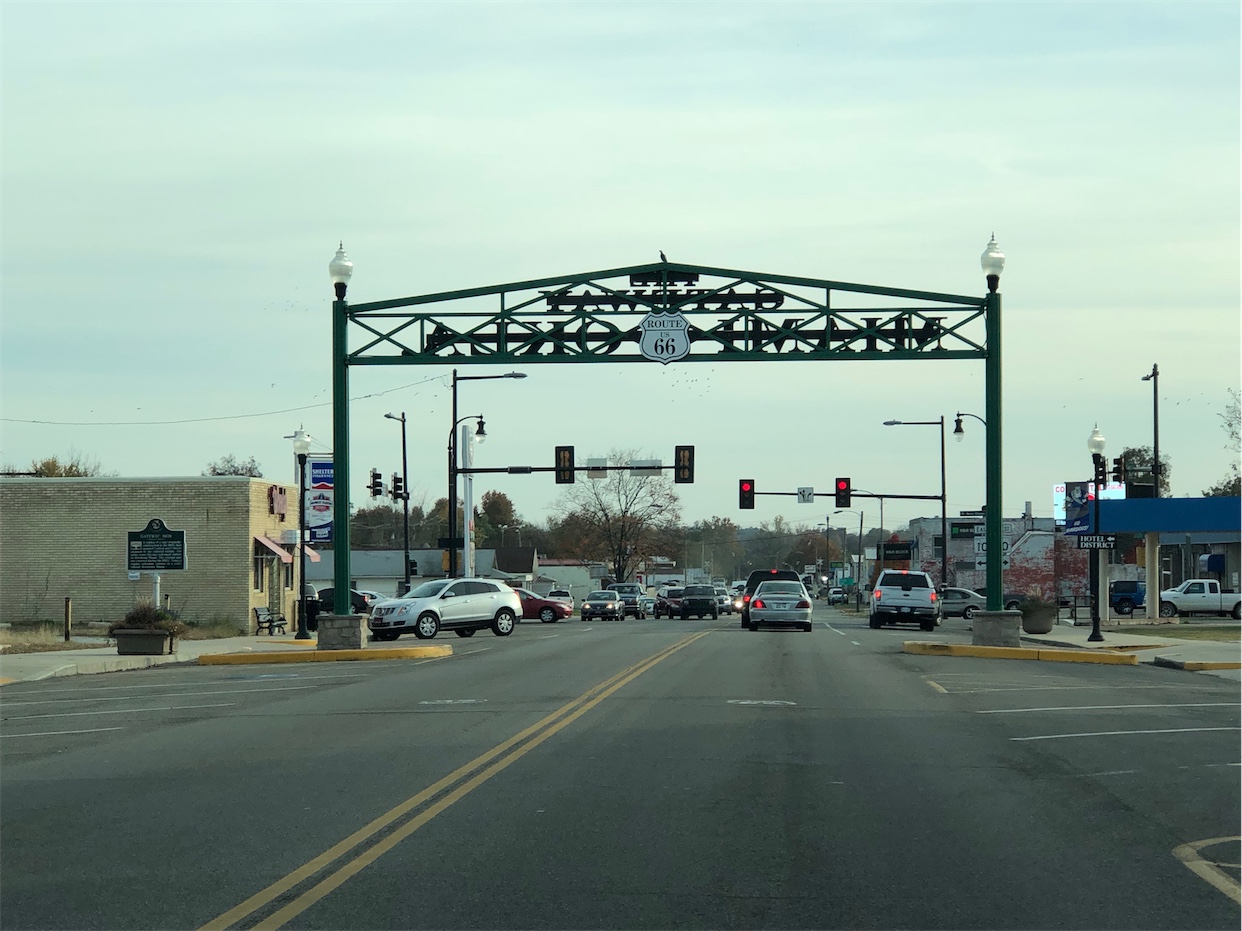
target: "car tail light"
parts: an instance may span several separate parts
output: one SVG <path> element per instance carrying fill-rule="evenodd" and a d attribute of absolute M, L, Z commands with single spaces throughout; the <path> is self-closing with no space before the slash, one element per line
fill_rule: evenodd
<path fill-rule="evenodd" d="M 930 594 L 930 600 L 934 603 L 937 599 L 937 593 L 933 590 Z"/>
<path fill-rule="evenodd" d="M 742 600 L 744 604 L 749 603 L 751 600 L 752 596 L 748 594 L 743 594 Z"/>
<path fill-rule="evenodd" d="M 798 602 L 796 606 L 797 609 L 808 609 L 812 607 L 810 602 L 806 600 L 801 600 L 803 601 Z"/>
<path fill-rule="evenodd" d="M 757 599 L 752 601 L 751 605 L 752 609 L 757 608 L 762 610 L 766 607 L 761 599 Z"/>
<path fill-rule="evenodd" d="M 881 600 L 882 593 L 879 589 L 873 590 L 873 596 L 876 601 Z"/>

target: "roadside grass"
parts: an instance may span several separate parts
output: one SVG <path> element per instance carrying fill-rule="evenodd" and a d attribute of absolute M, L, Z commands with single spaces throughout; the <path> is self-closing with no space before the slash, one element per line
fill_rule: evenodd
<path fill-rule="evenodd" d="M 1242 637 L 1242 628 L 1238 625 L 1227 626 L 1221 625 L 1202 625 L 1162 624 L 1158 625 L 1128 626 L 1109 628 L 1109 632 L 1125 634 L 1155 636 L 1164 638 L 1224 642 L 1238 642 Z"/>
<path fill-rule="evenodd" d="M 14 654 L 89 649 L 95 649 L 115 643 L 107 634 L 108 625 L 101 623 L 74 623 L 72 634 L 79 636 L 99 638 L 94 641 L 72 639 L 67 642 L 63 639 L 63 625 L 50 623 L 31 625 L 26 624 L 0 628 L 0 653 Z M 226 617 L 212 617 L 204 622 L 188 624 L 189 628 L 183 639 L 192 640 L 203 640 L 242 636 L 246 634 L 244 627 L 237 622 Z"/>

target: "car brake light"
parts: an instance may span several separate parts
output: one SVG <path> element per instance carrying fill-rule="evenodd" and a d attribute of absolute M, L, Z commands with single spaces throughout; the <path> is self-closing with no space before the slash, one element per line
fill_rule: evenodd
<path fill-rule="evenodd" d="M 798 602 L 796 606 L 797 609 L 806 609 L 811 608 L 810 601 L 803 600 Z"/>
<path fill-rule="evenodd" d="M 749 603 L 751 600 L 752 596 L 748 594 L 744 594 L 742 599 L 744 603 Z"/>
<path fill-rule="evenodd" d="M 752 609 L 757 608 L 762 610 L 766 607 L 761 599 L 755 599 L 751 604 Z"/>
<path fill-rule="evenodd" d="M 935 591 L 932 591 L 930 595 L 930 599 L 933 603 L 937 600 L 937 595 Z"/>
<path fill-rule="evenodd" d="M 875 600 L 880 600 L 882 593 L 879 589 L 873 590 L 873 596 Z"/>

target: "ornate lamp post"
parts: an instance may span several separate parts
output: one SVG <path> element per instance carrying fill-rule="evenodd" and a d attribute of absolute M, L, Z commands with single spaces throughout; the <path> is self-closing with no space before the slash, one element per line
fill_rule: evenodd
<path fill-rule="evenodd" d="M 298 546 L 299 560 L 298 580 L 299 588 L 297 627 L 295 639 L 302 640 L 310 639 L 307 623 L 306 612 L 305 548 L 306 540 L 305 466 L 310 446 L 310 436 L 300 427 L 292 436 L 294 450 L 298 464 L 299 493 L 298 498 L 299 522 L 299 542 Z"/>
<path fill-rule="evenodd" d="M 1002 546 L 1003 526 L 1002 457 L 1001 299 L 998 289 L 1000 276 L 1005 264 L 1005 255 L 1000 251 L 994 233 L 979 260 L 987 281 L 986 326 L 987 357 L 985 361 L 986 429 L 985 473 L 986 485 L 986 511 L 985 522 L 987 546 L 986 574 L 987 584 L 987 611 L 1003 611 L 1003 557 Z"/>
<path fill-rule="evenodd" d="M 338 498 L 335 513 L 345 518 L 333 520 L 334 578 L 334 606 L 351 605 L 349 569 L 350 546 L 349 507 L 350 484 L 348 446 L 349 441 L 347 344 L 348 306 L 345 298 L 353 267 L 344 250 L 342 241 L 328 268 L 335 295 L 332 308 L 334 445 L 334 485 Z"/>

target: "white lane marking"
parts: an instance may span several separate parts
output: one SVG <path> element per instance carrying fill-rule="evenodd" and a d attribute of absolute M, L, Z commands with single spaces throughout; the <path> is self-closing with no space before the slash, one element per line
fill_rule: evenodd
<path fill-rule="evenodd" d="M 861 644 L 857 641 L 851 641 L 852 644 L 861 646 Z"/>
<path fill-rule="evenodd" d="M 474 650 L 463 652 L 465 653 L 455 653 L 452 655 L 460 656 L 471 655 L 489 651 L 494 648 L 480 648 Z M 441 657 L 437 657 L 433 659 L 438 659 Z M 421 662 L 427 662 L 426 660 Z"/>
<path fill-rule="evenodd" d="M 1200 728 L 1151 729 L 1139 730 L 1096 732 L 1074 733 L 1009 738 L 1010 740 L 1019 742 L 1043 740 L 1062 739 L 1085 737 L 1116 736 L 1143 734 L 1157 734 L 1220 731 L 1238 731 L 1242 729 L 1238 727 L 1206 727 Z"/>
<path fill-rule="evenodd" d="M 537 639 L 543 640 L 556 638 L 560 635 L 557 634 L 547 635 L 538 637 Z"/>
<path fill-rule="evenodd" d="M 1211 707 L 1239 707 L 1237 702 L 1214 702 L 1212 703 L 1186 703 L 1152 704 L 1111 705 L 1095 706 L 1062 706 L 1035 708 L 985 710 L 975 712 L 978 714 L 1008 714 L 1038 712 L 1124 709 L 1151 708 Z"/>
<path fill-rule="evenodd" d="M 155 696 L 160 698 L 241 693 L 260 693 L 310 689 L 314 686 L 286 686 L 288 687 L 245 689 L 225 689 L 194 692 L 171 692 Z M 58 703 L 70 703 L 87 701 L 102 702 L 130 701 L 137 700 L 140 696 L 122 696 L 116 697 L 58 699 L 24 702 L 5 702 L 3 706 L 7 708 Z"/>
<path fill-rule="evenodd" d="M 8 734 L 0 735 L 0 740 L 6 740 L 20 738 L 47 736 L 71 735 L 112 731 L 124 729 L 123 727 L 112 727 L 106 728 L 50 732 L 42 732 L 26 734 Z"/>
<path fill-rule="evenodd" d="M 825 621 L 823 623 L 826 628 L 842 636 L 846 636 L 845 632 L 835 628 L 829 623 Z"/>
<path fill-rule="evenodd" d="M 168 683 L 152 683 L 154 684 L 113 686 L 49 689 L 39 689 L 37 694 L 46 694 L 64 692 L 87 693 L 122 690 L 127 691 L 139 689 L 162 688 L 174 688 L 179 686 Z M 345 679 L 365 677 L 365 673 L 311 676 L 292 673 L 301 681 L 324 679 Z M 225 680 L 237 680 L 237 676 L 230 676 Z M 210 684 L 204 681 L 191 684 Z"/>
<path fill-rule="evenodd" d="M 971 694 L 1001 692 L 1036 691 L 1075 690 L 1114 690 L 1119 691 L 1142 690 L 1171 690 L 1177 687 L 1157 685 L 1148 686 L 1112 685 L 1075 685 L 1071 686 L 1047 686 L 1005 687 L 966 689 L 954 689 L 955 694 Z"/>
<path fill-rule="evenodd" d="M 488 700 L 483 699 L 445 699 L 441 700 L 424 700 L 419 702 L 420 705 L 446 705 L 483 703 Z"/>
<path fill-rule="evenodd" d="M 1129 774 L 1135 774 L 1140 772 L 1140 770 L 1119 770 L 1117 771 L 1108 771 L 1082 774 L 1086 777 L 1096 777 Z"/>
<path fill-rule="evenodd" d="M 796 702 L 780 700 L 728 700 L 728 704 L 747 705 L 784 706 L 791 706 L 796 705 Z"/>
<path fill-rule="evenodd" d="M 207 708 L 230 707 L 237 703 L 221 703 L 191 706 L 173 706 L 153 708 L 131 709 L 117 709 L 102 711 L 90 711 L 63 713 L 15 716 L 8 720 L 26 720 L 40 718 L 118 714 L 143 713 L 159 711 L 190 710 Z"/>

